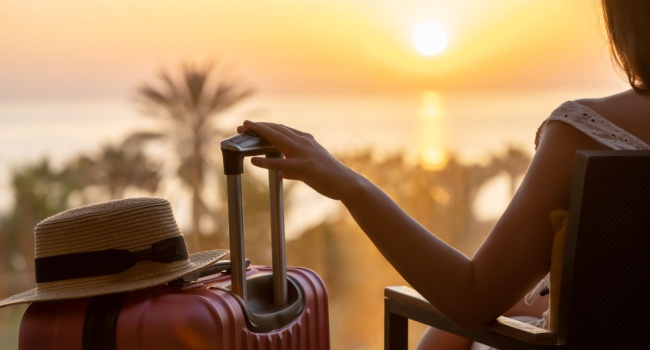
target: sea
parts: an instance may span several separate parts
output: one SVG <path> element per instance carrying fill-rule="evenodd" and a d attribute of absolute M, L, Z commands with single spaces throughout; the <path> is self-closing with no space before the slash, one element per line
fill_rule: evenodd
<path fill-rule="evenodd" d="M 501 153 L 509 146 L 516 146 L 533 154 L 535 133 L 539 125 L 558 105 L 567 100 L 615 93 L 614 88 L 566 88 L 522 90 L 470 91 L 447 91 L 431 90 L 408 93 L 358 94 L 313 94 L 255 95 L 224 113 L 219 119 L 219 127 L 234 134 L 236 126 L 246 119 L 281 123 L 311 133 L 318 141 L 335 154 L 370 150 L 378 156 L 400 153 L 409 161 L 429 163 L 434 167 L 442 155 L 453 154 L 464 162 L 485 162 L 490 155 Z M 47 157 L 54 167 L 61 166 L 68 160 L 82 153 L 91 154 L 104 144 L 119 141 L 133 131 L 156 128 L 156 122 L 140 112 L 134 102 L 128 99 L 108 98 L 104 99 L 13 101 L 0 101 L 0 213 L 8 210 L 14 202 L 10 182 L 12 170 Z M 336 205 L 305 188 L 298 188 L 297 195 L 312 204 L 311 214 L 301 213 L 287 219 L 287 226 L 303 226 L 317 220 L 325 213 L 335 209 Z M 495 181 L 478 200 L 477 215 L 487 218 L 498 216 L 509 199 L 504 187 Z M 178 206 L 184 206 L 182 199 L 177 199 Z M 186 215 L 179 209 L 181 218 Z"/>

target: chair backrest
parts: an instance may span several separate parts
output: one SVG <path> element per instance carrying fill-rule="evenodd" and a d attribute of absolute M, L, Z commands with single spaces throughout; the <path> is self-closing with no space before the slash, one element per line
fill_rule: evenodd
<path fill-rule="evenodd" d="M 558 317 L 558 333 L 560 342 L 566 342 L 569 348 L 590 349 L 635 349 L 650 348 L 650 268 L 650 151 L 582 151 L 577 154 L 575 175 L 571 200 Z"/>

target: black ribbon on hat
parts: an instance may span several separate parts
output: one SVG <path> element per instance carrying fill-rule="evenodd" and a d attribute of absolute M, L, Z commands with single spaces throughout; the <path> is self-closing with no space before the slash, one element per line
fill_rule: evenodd
<path fill-rule="evenodd" d="M 119 273 L 127 270 L 138 262 L 149 261 L 164 263 L 170 263 L 189 259 L 187 250 L 183 236 L 177 236 L 153 243 L 149 248 L 132 252 L 127 250 L 113 249 L 98 251 L 66 254 L 35 259 L 35 274 L 37 283 L 51 282 L 76 278 L 101 276 Z"/>

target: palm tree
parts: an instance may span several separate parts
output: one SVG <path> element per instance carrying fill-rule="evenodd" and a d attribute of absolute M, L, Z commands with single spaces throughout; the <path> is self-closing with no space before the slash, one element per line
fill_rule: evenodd
<path fill-rule="evenodd" d="M 171 154 L 177 157 L 176 173 L 192 192 L 191 218 L 194 249 L 199 250 L 201 229 L 200 223 L 204 214 L 208 212 L 203 197 L 203 191 L 210 153 L 218 149 L 214 143 L 215 139 L 223 138 L 226 134 L 216 127 L 215 122 L 223 112 L 251 95 L 252 89 L 242 87 L 228 79 L 222 79 L 214 74 L 214 65 L 210 63 L 202 66 L 187 64 L 183 65 L 180 78 L 176 79 L 167 71 L 161 71 L 155 84 L 144 84 L 137 90 L 136 101 L 144 115 L 158 121 L 157 130 L 133 133 L 128 139 L 126 143 L 141 147 L 154 142 L 158 142 L 174 148 Z"/>
<path fill-rule="evenodd" d="M 150 193 L 155 193 L 161 180 L 160 165 L 144 154 L 141 149 L 122 145 L 107 144 L 102 145 L 99 153 L 95 156 L 81 155 L 62 171 L 63 178 L 68 178 L 75 182 L 80 190 L 92 187 L 97 187 L 102 190 L 99 196 L 108 196 L 104 200 L 118 199 L 123 198 L 126 190 L 130 188 L 135 188 Z M 90 201 L 83 200 L 83 205 Z M 98 198 L 90 200 L 96 202 Z"/>

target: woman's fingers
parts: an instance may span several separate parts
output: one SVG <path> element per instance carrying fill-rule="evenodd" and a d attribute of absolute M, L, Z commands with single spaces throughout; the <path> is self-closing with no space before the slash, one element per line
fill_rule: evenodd
<path fill-rule="evenodd" d="M 288 158 L 299 157 L 308 154 L 310 149 L 319 148 L 313 137 L 309 134 L 283 125 L 272 123 L 264 123 L 266 122 L 256 123 L 245 120 L 244 125 L 238 128 L 239 133 L 249 131 L 255 133 L 272 144 L 282 153 Z"/>
<path fill-rule="evenodd" d="M 243 125 L 238 127 L 237 130 L 240 133 L 250 130 L 256 130 L 260 126 L 267 127 L 281 134 L 288 136 L 292 136 L 291 133 L 295 134 L 302 137 L 307 137 L 311 136 L 310 134 L 288 126 L 280 124 L 261 122 L 258 123 L 249 121 L 245 121 Z"/>
<path fill-rule="evenodd" d="M 270 158 L 256 157 L 252 158 L 252 164 L 258 167 L 282 172 L 285 179 L 300 180 L 320 193 L 328 197 L 336 199 L 340 198 L 340 191 L 346 182 L 345 178 L 349 178 L 355 174 L 342 164 L 315 140 L 310 134 L 278 124 L 270 123 L 256 123 L 247 121 L 237 130 L 241 132 L 249 131 L 257 134 L 271 143 L 283 154 L 285 158 Z"/>
<path fill-rule="evenodd" d="M 293 145 L 292 135 L 293 137 L 295 135 L 285 127 L 272 123 L 257 123 L 249 121 L 245 121 L 243 126 L 237 130 L 249 131 L 253 132 L 265 139 L 275 146 L 282 150 Z"/>
<path fill-rule="evenodd" d="M 311 137 L 312 135 L 308 133 L 304 132 L 294 128 L 280 124 L 280 126 L 285 128 L 300 136 L 305 137 Z"/>
<path fill-rule="evenodd" d="M 285 170 L 283 164 L 286 160 L 282 158 L 276 158 L 256 157 L 251 158 L 251 163 L 256 166 L 266 169 L 272 170 L 281 171 Z"/>
<path fill-rule="evenodd" d="M 290 162 L 285 159 L 279 158 L 251 157 L 251 163 L 256 166 L 265 169 L 279 171 L 284 179 L 291 180 L 299 180 L 301 179 L 292 172 L 287 170 L 287 163 Z"/>

